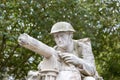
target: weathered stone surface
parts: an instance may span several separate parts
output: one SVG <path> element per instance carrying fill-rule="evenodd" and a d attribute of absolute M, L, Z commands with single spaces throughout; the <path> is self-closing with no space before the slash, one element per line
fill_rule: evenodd
<path fill-rule="evenodd" d="M 37 40 L 30 36 L 26 34 L 21 34 L 18 39 L 18 41 L 20 45 L 33 51 L 36 52 L 44 57 L 43 61 L 38 65 L 38 71 L 32 71 L 28 73 L 28 77 L 27 80 L 98 80 L 99 76 L 96 70 L 94 59 L 94 56 L 92 52 L 91 43 L 89 38 L 80 39 L 78 40 L 74 40 L 72 39 L 73 35 L 73 31 L 74 33 L 75 31 L 71 25 L 72 24 L 70 24 L 66 22 L 59 22 L 55 24 L 54 24 L 52 28 L 51 33 L 54 37 L 56 44 L 57 45 L 53 48 L 48 46 L 40 41 Z M 103 78 L 99 79 L 99 80 L 103 80 L 101 79 Z"/>

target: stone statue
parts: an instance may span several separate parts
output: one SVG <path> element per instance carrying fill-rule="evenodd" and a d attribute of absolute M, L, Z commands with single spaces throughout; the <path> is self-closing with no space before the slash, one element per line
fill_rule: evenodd
<path fill-rule="evenodd" d="M 98 76 L 98 74 L 96 70 L 93 53 L 92 52 L 90 39 L 88 38 L 81 39 L 77 40 L 73 40 L 73 34 L 75 31 L 70 23 L 66 22 L 57 22 L 57 23 L 53 25 L 51 30 L 50 34 L 54 36 L 54 39 L 56 43 L 56 46 L 53 48 L 48 46 L 40 41 L 37 40 L 30 36 L 26 34 L 25 33 L 20 35 L 18 39 L 19 44 L 24 47 L 29 49 L 39 54 L 44 57 L 43 61 L 38 65 L 38 71 L 30 71 L 28 74 L 27 80 L 103 80 L 102 78 Z"/>

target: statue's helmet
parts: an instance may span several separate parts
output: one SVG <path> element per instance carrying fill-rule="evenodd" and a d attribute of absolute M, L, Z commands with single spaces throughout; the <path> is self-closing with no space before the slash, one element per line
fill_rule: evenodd
<path fill-rule="evenodd" d="M 59 22 L 55 23 L 52 27 L 50 34 L 51 32 L 51 34 L 64 31 L 67 32 L 65 31 L 75 32 L 75 31 L 71 24 L 67 22 Z"/>

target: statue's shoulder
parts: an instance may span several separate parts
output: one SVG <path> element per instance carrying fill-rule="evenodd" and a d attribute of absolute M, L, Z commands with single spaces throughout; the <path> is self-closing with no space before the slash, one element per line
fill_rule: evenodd
<path fill-rule="evenodd" d="M 91 43 L 90 38 L 81 38 L 83 39 L 74 40 L 78 45 L 79 46 L 84 46 L 82 45 L 87 46 L 91 47 Z"/>
<path fill-rule="evenodd" d="M 90 42 L 90 38 L 81 38 L 83 39 L 78 39 L 79 42 Z"/>
<path fill-rule="evenodd" d="M 81 55 L 82 55 L 84 59 L 91 63 L 94 63 L 94 56 L 92 52 L 92 48 L 90 38 L 81 38 L 83 39 L 73 40 L 76 42 L 77 48 L 78 50 L 79 48 L 79 53 L 81 50 Z"/>

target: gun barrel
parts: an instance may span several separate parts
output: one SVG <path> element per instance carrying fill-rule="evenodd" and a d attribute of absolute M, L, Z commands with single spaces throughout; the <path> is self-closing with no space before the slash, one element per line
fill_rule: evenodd
<path fill-rule="evenodd" d="M 48 58 L 54 54 L 55 52 L 56 54 L 56 50 L 53 48 L 48 46 L 40 41 L 39 41 L 36 39 L 32 37 L 25 33 L 23 34 L 22 34 L 18 37 L 18 41 L 20 45 L 35 52 L 47 58 Z"/>

